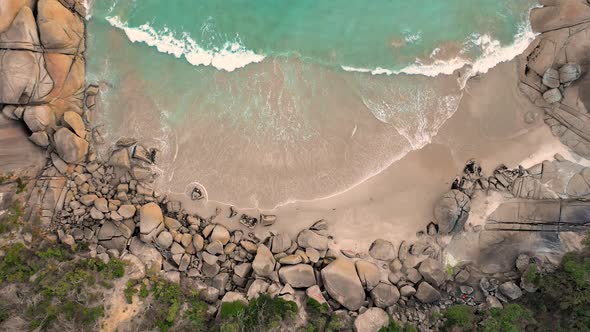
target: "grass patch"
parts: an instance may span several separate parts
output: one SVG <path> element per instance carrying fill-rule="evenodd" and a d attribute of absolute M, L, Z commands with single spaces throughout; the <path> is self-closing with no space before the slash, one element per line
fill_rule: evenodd
<path fill-rule="evenodd" d="M 0 287 L 4 287 L 9 283 L 19 283 L 19 292 L 23 292 L 33 299 L 26 304 L 18 303 L 12 306 L 0 308 L 0 314 L 8 317 L 12 314 L 20 316 L 28 322 L 30 330 L 51 330 L 57 321 L 68 321 L 68 325 L 84 331 L 94 330 L 96 323 L 104 314 L 103 300 L 99 297 L 102 290 L 101 285 L 123 276 L 125 267 L 121 261 L 113 259 L 107 264 L 92 258 L 86 259 L 64 246 L 43 247 L 39 245 L 30 249 L 19 243 L 8 248 L 5 256 L 0 262 Z M 11 299 L 0 299 L 5 301 Z"/>
<path fill-rule="evenodd" d="M 18 177 L 16 180 L 17 187 L 16 190 L 16 194 L 18 194 L 23 193 L 26 189 L 26 184 L 21 177 Z"/>
<path fill-rule="evenodd" d="M 454 305 L 449 308 L 444 312 L 443 316 L 446 320 L 445 325 L 445 330 L 449 330 L 458 329 L 464 331 L 471 330 L 475 328 L 476 317 L 474 313 L 474 309 L 467 305 Z"/>
<path fill-rule="evenodd" d="M 390 318 L 390 320 L 389 325 L 380 329 L 379 332 L 417 332 L 417 329 L 413 326 L 408 324 L 402 325 Z"/>
<path fill-rule="evenodd" d="M 7 233 L 15 229 L 22 223 L 21 218 L 23 216 L 24 210 L 21 203 L 18 199 L 13 201 L 11 205 L 0 219 L 0 234 Z"/>
<path fill-rule="evenodd" d="M 272 298 L 266 294 L 261 294 L 258 298 L 251 300 L 249 305 L 239 301 L 222 304 L 220 314 L 222 331 L 265 331 L 279 328 L 284 324 L 294 319 L 297 313 L 297 306 L 294 302 L 288 301 L 278 297 Z"/>
<path fill-rule="evenodd" d="M 524 331 L 528 325 L 534 324 L 534 320 L 529 310 L 518 304 L 507 304 L 503 309 L 494 308 L 490 310 L 489 317 L 482 322 L 482 331 L 487 332 L 515 332 Z"/>

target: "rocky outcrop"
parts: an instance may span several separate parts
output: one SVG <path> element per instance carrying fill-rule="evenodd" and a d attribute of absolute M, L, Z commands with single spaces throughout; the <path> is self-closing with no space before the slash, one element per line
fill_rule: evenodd
<path fill-rule="evenodd" d="M 587 91 L 590 86 L 588 79 L 587 53 L 590 48 L 590 5 L 586 0 L 552 1 L 541 1 L 544 7 L 531 10 L 531 23 L 534 30 L 541 33 L 519 59 L 519 86 L 521 91 L 535 104 L 545 109 L 545 123 L 549 125 L 554 135 L 560 138 L 561 142 L 578 154 L 587 158 L 590 156 L 590 118 L 588 114 L 588 106 L 590 101 L 587 97 Z"/>
<path fill-rule="evenodd" d="M 45 49 L 52 53 L 73 54 L 79 54 L 85 52 L 84 36 L 85 38 L 85 30 L 83 18 L 62 5 L 58 0 L 39 0 L 37 6 L 39 31 L 42 43 Z"/>
<path fill-rule="evenodd" d="M 584 23 L 590 22 L 590 4 L 585 0 L 570 0 L 566 1 L 546 0 L 541 0 L 540 4 L 544 6 L 540 8 L 535 8 L 531 11 L 531 15 L 530 19 L 533 30 L 537 32 L 548 32 L 559 29 L 572 27 Z"/>
<path fill-rule="evenodd" d="M 58 155 L 65 163 L 76 164 L 84 160 L 89 151 L 84 120 L 80 117 L 83 113 L 83 99 L 85 80 L 84 50 L 85 30 L 84 20 L 77 10 L 83 7 L 78 0 L 59 1 L 55 0 L 4 0 L 0 6 L 0 104 L 3 108 L 1 113 L 14 120 L 24 120 L 32 132 L 30 140 L 39 146 L 56 150 Z"/>
<path fill-rule="evenodd" d="M 454 189 L 445 194 L 436 205 L 434 209 L 434 216 L 438 226 L 439 232 L 445 234 L 460 232 L 468 218 L 470 209 L 470 198 L 464 193 L 458 190 Z"/>
<path fill-rule="evenodd" d="M 25 104 L 41 102 L 53 89 L 53 82 L 46 69 L 45 64 L 45 59 L 41 53 L 27 51 L 0 49 L 0 90 L 0 104 Z"/>

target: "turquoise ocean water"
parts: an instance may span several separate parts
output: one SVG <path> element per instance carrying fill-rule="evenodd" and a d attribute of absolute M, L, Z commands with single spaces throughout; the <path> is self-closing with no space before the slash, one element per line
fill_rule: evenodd
<path fill-rule="evenodd" d="M 528 11 L 537 1 L 528 0 L 228 0 L 97 0 L 92 4 L 88 46 L 88 71 L 91 79 L 102 82 L 107 88 L 101 98 L 102 119 L 112 138 L 131 135 L 148 140 L 163 151 L 164 181 L 177 191 L 191 181 L 199 181 L 207 187 L 211 198 L 236 204 L 270 207 L 292 200 L 323 197 L 344 190 L 378 172 L 409 151 L 427 143 L 458 105 L 466 77 L 487 71 L 499 62 L 510 60 L 524 49 L 534 36 L 528 27 Z"/>

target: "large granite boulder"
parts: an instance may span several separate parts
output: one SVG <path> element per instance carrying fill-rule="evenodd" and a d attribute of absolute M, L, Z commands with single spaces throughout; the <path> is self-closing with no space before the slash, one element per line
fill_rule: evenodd
<path fill-rule="evenodd" d="M 5 50 L 0 50 L 0 104 L 26 104 L 40 101 L 47 96 L 53 87 L 53 81 L 49 76 L 45 66 L 45 61 L 42 53 L 27 51 Z"/>
<path fill-rule="evenodd" d="M 362 285 L 368 290 L 373 289 L 379 283 L 381 278 L 381 274 L 378 266 L 373 263 L 367 261 L 361 260 L 355 261 L 355 266 L 360 280 Z"/>
<path fill-rule="evenodd" d="M 436 205 L 434 209 L 434 216 L 439 228 L 439 233 L 444 234 L 461 232 L 469 215 L 470 207 L 471 207 L 470 198 L 464 193 L 458 190 L 453 189 L 443 195 L 443 196 Z"/>
<path fill-rule="evenodd" d="M 370 256 L 377 260 L 390 261 L 396 258 L 395 248 L 391 242 L 386 240 L 380 239 L 376 239 L 371 245 L 369 251 Z"/>
<path fill-rule="evenodd" d="M 307 264 L 299 264 L 295 265 L 282 267 L 279 271 L 279 275 L 280 281 L 284 284 L 288 284 L 295 288 L 305 288 L 310 287 L 316 284 L 315 274 L 312 266 Z"/>
<path fill-rule="evenodd" d="M 59 156 L 68 163 L 78 163 L 82 162 L 85 158 L 88 152 L 88 142 L 85 140 L 79 137 L 68 129 L 63 127 L 58 129 L 54 135 L 55 147 Z"/>
<path fill-rule="evenodd" d="M 217 241 L 221 242 L 221 244 L 225 245 L 229 242 L 230 238 L 230 234 L 228 230 L 223 226 L 221 225 L 216 225 L 213 230 L 210 236 L 210 241 Z"/>
<path fill-rule="evenodd" d="M 14 49 L 21 50 L 40 51 L 41 48 L 36 24 L 32 9 L 27 6 L 23 6 L 18 13 L 12 22 L 9 28 L 0 34 L 0 49 Z M 4 14 L 0 9 L 0 15 Z"/>
<path fill-rule="evenodd" d="M 415 296 L 420 302 L 425 303 L 430 303 L 438 301 L 441 299 L 441 295 L 438 290 L 437 290 L 429 284 L 424 281 L 419 284 L 416 294 L 415 292 Z"/>
<path fill-rule="evenodd" d="M 355 264 L 350 260 L 343 258 L 338 258 L 327 266 L 322 269 L 321 273 L 324 283 L 324 287 L 330 296 L 339 303 L 348 309 L 354 311 L 359 309 L 362 305 L 365 299 L 365 293 L 361 282 L 356 271 Z"/>
<path fill-rule="evenodd" d="M 559 69 L 559 79 L 561 83 L 566 84 L 574 81 L 580 78 L 582 74 L 582 70 L 580 65 L 575 63 L 568 63 L 564 65 Z"/>
<path fill-rule="evenodd" d="M 297 242 L 301 247 L 306 248 L 310 247 L 320 251 L 327 250 L 328 248 L 328 241 L 327 237 L 319 234 L 312 230 L 306 229 L 299 233 L 297 240 Z"/>
<path fill-rule="evenodd" d="M 129 250 L 132 254 L 136 256 L 144 263 L 148 270 L 155 272 L 159 272 L 161 268 L 163 259 L 160 253 L 151 245 L 146 244 L 137 238 L 132 238 L 129 246 Z"/>
<path fill-rule="evenodd" d="M 504 295 L 508 297 L 511 300 L 515 300 L 521 297 L 523 294 L 522 290 L 515 283 L 511 281 L 502 284 L 498 287 L 499 291 Z"/>
<path fill-rule="evenodd" d="M 66 111 L 63 116 L 63 120 L 64 124 L 68 126 L 74 133 L 76 133 L 79 137 L 84 138 L 86 137 L 86 128 L 81 116 L 78 113 L 70 111 Z"/>
<path fill-rule="evenodd" d="M 33 132 L 44 131 L 47 127 L 55 125 L 55 115 L 52 109 L 47 105 L 40 105 L 38 106 L 30 106 L 25 108 L 23 115 L 23 119 L 29 128 Z"/>
<path fill-rule="evenodd" d="M 260 244 L 257 249 L 256 255 L 252 263 L 252 267 L 257 276 L 266 277 L 273 273 L 275 267 L 276 261 L 271 251 L 264 244 Z"/>
<path fill-rule="evenodd" d="M 422 262 L 418 270 L 424 279 L 431 284 L 437 287 L 441 285 L 446 279 L 446 272 L 443 265 L 438 261 L 431 258 L 428 258 Z"/>
<path fill-rule="evenodd" d="M 389 307 L 393 305 L 398 301 L 400 297 L 400 293 L 397 287 L 393 285 L 386 283 L 380 283 L 370 291 L 370 295 L 373 302 L 377 307 L 381 308 L 385 308 Z"/>
<path fill-rule="evenodd" d="M 542 81 L 544 85 L 550 88 L 558 88 L 560 85 L 560 75 L 559 71 L 553 68 L 548 68 L 543 75 Z"/>
<path fill-rule="evenodd" d="M 360 332 L 378 332 L 389 324 L 389 315 L 383 310 L 379 308 L 374 308 L 369 309 L 362 314 L 357 317 L 354 324 L 355 331 Z"/>
<path fill-rule="evenodd" d="M 73 54 L 78 54 L 83 52 L 85 48 L 84 41 L 84 32 L 85 26 L 82 18 L 65 7 L 57 0 L 39 0 L 37 7 L 38 11 L 37 20 L 40 32 L 41 41 L 45 49 L 56 53 Z"/>
<path fill-rule="evenodd" d="M 151 202 L 146 204 L 141 207 L 139 212 L 140 216 L 140 232 L 142 236 L 144 241 L 149 241 L 153 240 L 158 233 L 164 228 L 163 223 L 164 219 L 162 211 L 160 207 L 155 203 Z"/>

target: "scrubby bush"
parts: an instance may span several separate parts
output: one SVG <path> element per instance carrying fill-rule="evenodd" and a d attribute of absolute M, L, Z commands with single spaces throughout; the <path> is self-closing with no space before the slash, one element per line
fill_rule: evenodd
<path fill-rule="evenodd" d="M 392 319 L 391 318 L 388 325 L 389 326 L 383 327 L 378 331 L 381 332 L 417 332 L 417 329 L 413 326 L 408 324 L 400 325 L 399 323 Z"/>
<path fill-rule="evenodd" d="M 482 330 L 485 332 L 515 332 L 524 331 L 527 325 L 531 325 L 535 322 L 530 312 L 530 311 L 518 304 L 508 304 L 502 309 L 494 308 L 490 310 L 489 317 L 482 322 Z"/>
<path fill-rule="evenodd" d="M 258 298 L 251 300 L 249 305 L 239 301 L 221 304 L 220 316 L 221 320 L 220 325 L 222 331 L 264 331 L 280 327 L 283 323 L 294 319 L 297 312 L 297 305 L 293 302 L 277 297 L 272 298 L 266 294 L 261 294 Z M 237 326 L 238 330 L 234 330 Z"/>
<path fill-rule="evenodd" d="M 446 320 L 445 323 L 445 329 L 449 330 L 455 328 L 464 331 L 468 331 L 473 330 L 476 321 L 476 317 L 474 313 L 474 309 L 467 305 L 454 305 L 446 310 L 443 316 Z"/>
<path fill-rule="evenodd" d="M 48 330 L 58 321 L 67 321 L 70 325 L 82 330 L 92 330 L 95 324 L 104 313 L 103 303 L 98 295 L 99 291 L 98 283 L 103 284 L 107 281 L 119 278 L 124 275 L 124 266 L 121 261 L 114 259 L 107 263 L 93 259 L 88 259 L 78 256 L 68 248 L 60 246 L 47 246 L 38 243 L 36 247 L 28 248 L 23 244 L 19 243 L 7 248 L 5 257 L 0 260 L 0 288 L 12 283 L 19 283 L 20 291 L 27 293 L 31 300 L 24 303 L 18 302 L 10 307 L 2 306 L 0 313 L 4 320 L 14 313 L 28 322 L 30 330 Z M 5 298 L 0 300 L 7 302 L 13 299 Z"/>

